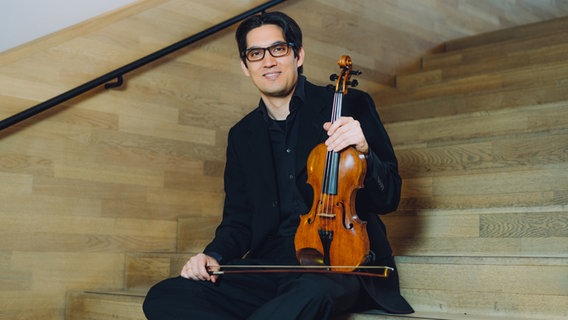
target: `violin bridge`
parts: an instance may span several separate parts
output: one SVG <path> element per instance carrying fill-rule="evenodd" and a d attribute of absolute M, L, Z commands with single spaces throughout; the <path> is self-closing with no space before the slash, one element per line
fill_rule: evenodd
<path fill-rule="evenodd" d="M 319 217 L 328 218 L 335 218 L 336 216 L 336 214 L 330 213 L 319 213 L 317 214 Z"/>

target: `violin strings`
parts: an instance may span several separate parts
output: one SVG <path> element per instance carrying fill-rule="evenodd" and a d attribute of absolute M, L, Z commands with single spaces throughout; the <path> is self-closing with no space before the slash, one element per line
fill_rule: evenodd
<path fill-rule="evenodd" d="M 338 156 L 334 151 L 328 151 L 326 158 L 326 171 L 325 175 L 326 183 L 327 188 L 324 196 L 326 201 L 324 206 L 325 212 L 329 217 L 333 214 L 333 210 L 334 194 L 330 192 L 331 190 L 331 182 L 337 182 L 338 178 L 331 176 L 332 172 L 337 174 L 337 170 L 333 167 L 335 165 L 334 158 Z M 342 93 L 337 91 L 334 95 L 333 108 L 332 107 L 331 123 L 333 123 L 339 119 L 341 113 L 342 101 Z M 329 218 L 326 218 L 324 223 L 326 232 L 330 231 L 332 223 Z"/>

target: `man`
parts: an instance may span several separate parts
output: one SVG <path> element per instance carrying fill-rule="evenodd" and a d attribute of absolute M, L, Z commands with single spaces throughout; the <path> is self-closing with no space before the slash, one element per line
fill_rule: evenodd
<path fill-rule="evenodd" d="M 369 95 L 352 88 L 343 100 L 343 117 L 330 124 L 333 90 L 311 84 L 301 74 L 305 53 L 302 47 L 302 33 L 296 22 L 283 13 L 273 12 L 252 17 L 242 22 L 236 33 L 243 72 L 260 91 L 260 105 L 235 125 L 229 132 L 225 173 L 225 201 L 222 220 L 212 241 L 203 252 L 190 258 L 177 278 L 168 279 L 156 285 L 149 291 L 144 304 L 144 312 L 150 320 L 187 319 L 327 319 L 335 315 L 365 308 L 381 308 L 392 313 L 411 313 L 412 309 L 400 294 L 396 268 L 387 279 L 346 274 L 287 273 L 271 274 L 262 273 L 211 275 L 210 271 L 222 265 L 299 265 L 295 255 L 294 238 L 300 215 L 308 212 L 315 193 L 307 182 L 306 162 L 310 151 L 319 143 L 325 142 L 329 150 L 340 151 L 351 146 L 365 155 L 368 167 L 363 189 L 357 191 L 356 212 L 361 219 L 366 221 L 372 251 L 369 264 L 395 266 L 382 222 L 377 215 L 395 210 L 399 202 L 401 183 L 397 170 L 397 162 L 389 139 Z"/>

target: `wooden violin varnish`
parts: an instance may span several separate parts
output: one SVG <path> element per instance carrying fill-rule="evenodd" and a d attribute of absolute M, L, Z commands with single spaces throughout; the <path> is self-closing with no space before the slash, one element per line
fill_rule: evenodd
<path fill-rule="evenodd" d="M 369 240 L 366 228 L 366 222 L 359 219 L 355 211 L 355 198 L 357 190 L 363 187 L 363 182 L 367 168 L 365 156 L 353 147 L 349 147 L 339 152 L 328 151 L 326 144 L 320 143 L 312 150 L 307 160 L 308 181 L 314 192 L 314 198 L 311 209 L 307 214 L 300 216 L 300 222 L 295 237 L 296 256 L 300 264 L 307 266 L 329 266 L 330 270 L 337 271 L 354 270 L 366 261 L 370 250 Z M 338 61 L 341 71 L 340 75 L 332 75 L 332 80 L 336 81 L 331 121 L 332 123 L 341 117 L 343 95 L 347 94 L 348 86 L 357 84 L 356 80 L 350 81 L 351 75 L 359 75 L 360 71 L 353 71 L 350 57 L 345 55 Z"/>

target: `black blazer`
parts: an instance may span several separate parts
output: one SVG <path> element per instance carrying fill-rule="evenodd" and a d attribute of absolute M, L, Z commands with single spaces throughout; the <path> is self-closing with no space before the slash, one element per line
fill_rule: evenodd
<path fill-rule="evenodd" d="M 216 252 L 226 261 L 247 256 L 253 258 L 263 242 L 278 229 L 279 220 L 278 193 L 269 135 L 266 122 L 258 110 L 254 110 L 237 123 L 229 132 L 224 181 L 226 194 L 222 221 L 216 231 L 215 237 L 203 252 Z M 366 221 L 372 250 L 376 257 L 372 264 L 395 266 L 384 225 L 377 215 L 395 211 L 400 199 L 401 180 L 398 174 L 397 161 L 389 138 L 380 120 L 371 97 L 366 93 L 350 88 L 343 100 L 343 115 L 351 116 L 360 122 L 371 151 L 367 161 L 368 167 L 363 189 L 357 191 L 356 204 L 356 212 L 361 219 Z M 317 144 L 323 142 L 328 137 L 322 125 L 331 118 L 331 110 L 333 99 L 333 89 L 317 86 L 305 81 L 306 104 L 298 108 L 299 124 L 299 137 L 297 145 L 296 179 L 298 188 L 308 207 L 312 205 L 313 193 L 311 186 L 306 183 L 307 179 L 306 164 L 309 153 Z M 363 281 L 375 308 L 380 307 L 392 313 L 409 313 L 413 310 L 399 293 L 398 276 L 396 270 L 386 279 L 367 277 Z"/>

